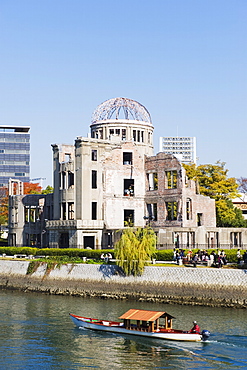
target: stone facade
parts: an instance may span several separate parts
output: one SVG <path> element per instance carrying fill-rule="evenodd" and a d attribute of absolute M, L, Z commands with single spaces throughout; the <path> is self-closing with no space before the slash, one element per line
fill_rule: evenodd
<path fill-rule="evenodd" d="M 48 273 L 46 264 L 40 265 L 36 271 L 31 274 L 27 274 L 29 261 L 10 261 L 0 260 L 0 287 L 4 289 L 18 289 L 27 292 L 33 291 L 54 294 L 73 295 L 78 296 L 123 299 L 135 299 L 141 301 L 187 304 L 195 305 L 233 307 L 246 308 L 247 304 L 246 296 L 247 290 L 246 286 L 247 282 L 246 270 L 202 268 L 174 267 L 160 267 L 150 266 L 146 267 L 142 276 L 135 277 L 122 275 L 118 267 L 113 265 L 68 264 L 55 268 Z"/>
<path fill-rule="evenodd" d="M 181 163 L 175 156 L 170 154 L 159 153 L 155 156 L 147 157 L 145 161 L 145 170 L 147 175 L 146 180 L 146 195 L 145 199 L 147 204 L 155 205 L 155 209 L 157 209 L 157 214 L 150 214 L 154 218 L 152 226 L 159 227 L 195 227 L 203 225 L 207 227 L 215 227 L 216 222 L 215 203 L 213 199 L 197 194 L 195 182 L 187 179 L 185 171 Z M 155 188 L 150 183 L 150 176 L 153 180 L 154 174 L 156 179 Z"/>

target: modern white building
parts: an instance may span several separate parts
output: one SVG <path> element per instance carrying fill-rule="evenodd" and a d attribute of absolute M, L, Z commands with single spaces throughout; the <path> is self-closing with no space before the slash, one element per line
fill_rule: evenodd
<path fill-rule="evenodd" d="M 164 153 L 167 154 L 172 154 L 176 156 L 180 161 L 187 164 L 191 163 L 195 163 L 196 165 L 196 138 L 194 137 L 180 137 L 176 136 L 178 137 L 160 137 L 159 151 Z"/>

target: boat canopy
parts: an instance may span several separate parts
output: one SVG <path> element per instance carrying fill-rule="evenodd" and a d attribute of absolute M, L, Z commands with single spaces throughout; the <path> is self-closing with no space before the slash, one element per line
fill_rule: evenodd
<path fill-rule="evenodd" d="M 159 311 L 153 311 L 143 310 L 131 309 L 129 310 L 121 316 L 120 315 L 119 319 L 132 320 L 139 320 L 153 322 L 162 317 L 162 318 L 166 318 L 170 320 L 174 317 L 165 312 Z"/>

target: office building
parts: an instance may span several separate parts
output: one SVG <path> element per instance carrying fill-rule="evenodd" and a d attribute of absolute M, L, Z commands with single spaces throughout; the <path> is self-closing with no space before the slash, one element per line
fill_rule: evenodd
<path fill-rule="evenodd" d="M 176 156 L 180 161 L 187 164 L 191 163 L 195 163 L 196 165 L 196 138 L 194 137 L 160 137 L 160 143 L 159 150 L 160 152 L 164 152 L 166 154 L 172 154 Z"/>
<path fill-rule="evenodd" d="M 30 127 L 26 126 L 16 126 L 0 125 L 0 187 L 7 187 L 10 178 L 15 179 L 21 180 L 23 182 L 29 182 L 30 178 Z"/>

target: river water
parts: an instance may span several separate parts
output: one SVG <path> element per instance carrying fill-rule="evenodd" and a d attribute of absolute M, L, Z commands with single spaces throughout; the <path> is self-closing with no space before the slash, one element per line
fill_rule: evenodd
<path fill-rule="evenodd" d="M 51 296 L 42 294 L 0 291 L 0 370 L 55 369 L 132 369 L 247 369 L 247 311 L 234 309 L 197 307 L 148 303 L 141 303 L 133 301 L 120 301 L 85 298 L 57 296 Z M 176 317 L 173 327 L 188 330 L 192 325 L 193 320 L 197 320 L 202 329 L 209 329 L 212 334 L 208 342 L 204 343 L 183 343 L 167 342 L 159 340 L 95 332 L 83 329 L 76 328 L 69 317 L 69 312 L 96 318 L 115 319 L 130 308 L 135 308 L 166 311 Z"/>

